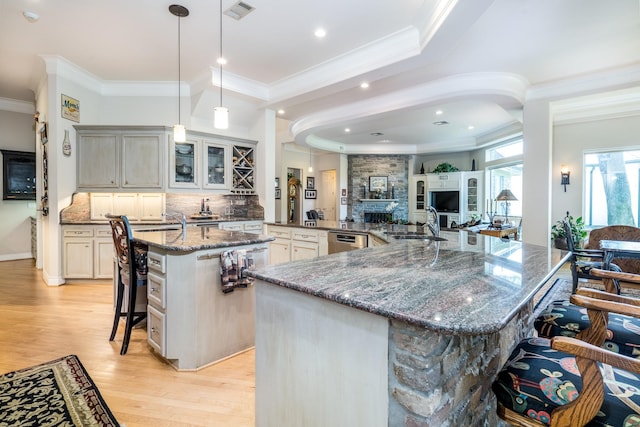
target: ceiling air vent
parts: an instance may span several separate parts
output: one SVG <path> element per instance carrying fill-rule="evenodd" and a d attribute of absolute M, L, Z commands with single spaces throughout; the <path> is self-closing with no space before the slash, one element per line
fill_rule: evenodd
<path fill-rule="evenodd" d="M 239 1 L 233 5 L 224 12 L 224 14 L 233 18 L 237 20 L 241 19 L 255 9 L 255 8 L 247 3 L 242 1 Z"/>

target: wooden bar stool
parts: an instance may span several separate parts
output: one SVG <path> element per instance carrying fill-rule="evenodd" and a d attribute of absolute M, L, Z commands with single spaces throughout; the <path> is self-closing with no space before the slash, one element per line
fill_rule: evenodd
<path fill-rule="evenodd" d="M 147 248 L 134 245 L 130 224 L 126 216 L 122 215 L 107 215 L 112 231 L 112 235 L 118 262 L 117 293 L 114 319 L 111 334 L 109 340 L 113 341 L 117 331 L 120 318 L 125 316 L 126 320 L 124 335 L 120 354 L 124 355 L 127 351 L 132 328 L 147 317 L 147 312 L 135 312 L 137 289 L 147 284 Z M 127 293 L 127 301 L 126 312 L 122 308 L 125 292 Z"/>

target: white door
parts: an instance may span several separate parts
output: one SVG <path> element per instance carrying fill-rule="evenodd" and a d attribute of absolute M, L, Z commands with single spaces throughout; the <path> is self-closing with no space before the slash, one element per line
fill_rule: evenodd
<path fill-rule="evenodd" d="M 327 220 L 334 221 L 338 220 L 336 213 L 336 202 L 337 198 L 336 191 L 336 170 L 323 170 L 321 173 L 321 186 L 319 187 L 322 191 L 318 191 L 318 201 L 316 206 L 324 212 L 324 218 Z"/>

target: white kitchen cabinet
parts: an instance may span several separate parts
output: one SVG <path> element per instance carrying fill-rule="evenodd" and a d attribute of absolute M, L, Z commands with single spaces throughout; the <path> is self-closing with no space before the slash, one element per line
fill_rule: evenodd
<path fill-rule="evenodd" d="M 228 143 L 221 140 L 217 140 L 209 138 L 202 138 L 203 164 L 203 187 L 206 189 L 227 189 L 230 187 L 229 166 L 230 162 L 229 155 L 230 152 Z"/>
<path fill-rule="evenodd" d="M 95 235 L 93 243 L 94 247 L 94 252 L 93 267 L 94 265 L 93 277 L 97 279 L 108 279 L 113 277 L 115 251 L 110 227 L 97 227 L 94 229 Z"/>
<path fill-rule="evenodd" d="M 169 186 L 173 188 L 187 188 L 196 189 L 200 187 L 200 179 L 199 174 L 200 170 L 199 161 L 200 157 L 199 154 L 200 144 L 198 140 L 187 135 L 186 142 L 175 143 L 170 135 L 170 147 L 169 151 L 170 155 L 169 174 L 170 179 Z"/>
<path fill-rule="evenodd" d="M 66 279 L 107 279 L 113 277 L 114 250 L 110 227 L 106 225 L 62 225 L 63 238 L 62 242 L 63 248 L 62 254 L 63 260 L 63 274 Z"/>
<path fill-rule="evenodd" d="M 98 193 L 94 192 L 90 194 L 90 207 L 91 211 L 90 216 L 92 220 L 107 220 L 104 214 L 121 215 L 126 215 L 130 221 L 139 220 L 145 221 L 156 220 L 158 221 L 163 220 L 163 214 L 165 210 L 165 193 Z"/>
<path fill-rule="evenodd" d="M 82 190 L 100 190 L 111 189 L 115 191 L 125 189 L 163 189 L 165 164 L 164 155 L 167 133 L 164 127 L 108 126 L 92 126 L 76 125 L 77 137 L 77 187 Z"/>
<path fill-rule="evenodd" d="M 222 222 L 218 223 L 218 228 L 223 230 L 230 231 L 240 231 L 248 233 L 257 234 L 262 234 L 263 226 L 263 221 L 232 221 L 228 222 Z"/>
<path fill-rule="evenodd" d="M 71 238 L 65 237 L 63 240 L 64 266 L 63 271 L 65 278 L 93 279 L 93 264 L 94 260 L 93 249 L 93 238 L 89 237 L 75 237 Z"/>
<path fill-rule="evenodd" d="M 302 259 L 309 259 L 328 254 L 328 236 L 326 230 L 307 228 L 267 225 L 266 234 L 275 237 L 275 241 L 270 242 L 269 259 L 269 264 L 275 264 Z"/>
<path fill-rule="evenodd" d="M 147 314 L 147 337 L 149 345 L 178 370 L 197 370 L 254 345 L 254 308 L 255 301 L 253 284 L 226 294 L 222 292 L 220 272 L 220 254 L 224 251 L 236 249 L 246 249 L 254 261 L 256 268 L 266 264 L 267 245 L 263 244 L 205 250 L 181 252 L 150 246 L 148 254 Z"/>
<path fill-rule="evenodd" d="M 113 193 L 90 193 L 90 216 L 91 220 L 107 220 L 105 215 L 114 213 L 113 197 Z"/>
<path fill-rule="evenodd" d="M 408 209 L 409 222 L 413 223 L 418 222 L 425 223 L 427 215 L 425 210 L 428 205 L 427 196 L 427 179 L 426 175 L 416 175 L 411 177 L 409 184 L 409 211 Z"/>

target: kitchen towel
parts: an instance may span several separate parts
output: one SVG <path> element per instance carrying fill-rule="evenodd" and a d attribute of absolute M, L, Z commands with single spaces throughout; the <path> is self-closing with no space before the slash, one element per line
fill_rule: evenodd
<path fill-rule="evenodd" d="M 222 289 L 223 293 L 230 293 L 236 288 L 246 288 L 249 284 L 253 282 L 253 278 L 246 277 L 246 269 L 254 269 L 254 261 L 251 253 L 246 250 L 230 250 L 221 253 L 221 262 L 220 269 Z"/>

